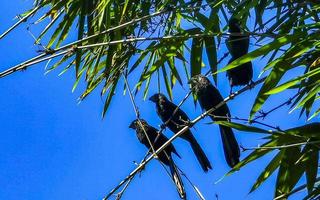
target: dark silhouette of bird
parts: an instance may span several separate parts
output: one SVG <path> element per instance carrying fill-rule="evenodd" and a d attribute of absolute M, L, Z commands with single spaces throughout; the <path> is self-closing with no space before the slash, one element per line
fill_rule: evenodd
<path fill-rule="evenodd" d="M 190 81 L 192 91 L 195 93 L 202 109 L 207 111 L 216 106 L 224 100 L 220 93 L 211 83 L 208 78 L 202 75 L 197 75 L 192 77 Z M 240 153 L 239 146 L 237 142 L 233 132 L 231 128 L 221 125 L 219 125 L 223 146 L 226 161 L 230 167 L 234 167 L 239 161 Z M 230 113 L 229 109 L 225 103 L 224 105 L 217 109 L 212 112 L 210 116 L 212 120 L 217 121 L 230 121 Z"/>
<path fill-rule="evenodd" d="M 155 151 L 168 141 L 168 138 L 164 135 L 160 133 L 158 135 L 158 130 L 155 128 L 149 125 L 145 120 L 141 119 L 140 120 L 136 119 L 130 124 L 129 128 L 131 128 L 135 130 L 139 141 L 143 144 L 149 149 L 151 148 L 150 141 Z M 161 162 L 169 167 L 174 183 L 176 184 L 177 190 L 181 199 L 186 199 L 186 195 L 183 183 L 179 172 L 172 158 L 172 153 L 176 154 L 180 159 L 180 156 L 172 144 L 169 144 L 166 148 L 157 155 L 158 158 Z"/>
<path fill-rule="evenodd" d="M 166 98 L 166 96 L 160 93 L 156 93 L 148 99 L 156 104 L 156 111 L 158 115 L 161 119 L 172 132 L 177 133 L 185 126 L 187 125 L 187 124 L 190 120 L 189 118 L 184 111 L 179 108 L 173 103 Z M 195 155 L 199 162 L 203 170 L 206 172 L 210 169 L 212 169 L 210 162 L 207 157 L 203 150 L 195 138 L 190 130 L 187 130 L 186 132 L 179 136 L 183 139 L 189 142 Z"/>
<path fill-rule="evenodd" d="M 227 75 L 231 87 L 235 86 L 239 86 L 248 84 L 251 82 L 253 74 L 252 63 L 250 62 L 248 62 L 229 70 L 227 70 Z M 232 57 L 229 62 L 230 63 L 236 59 L 236 58 Z"/>
<path fill-rule="evenodd" d="M 243 34 L 239 23 L 239 20 L 233 17 L 231 17 L 228 23 L 230 35 L 228 40 L 227 41 L 227 46 L 232 58 L 230 59 L 229 63 L 247 54 L 248 53 L 249 45 L 249 36 Z M 249 62 L 243 64 L 233 69 L 228 70 L 227 72 L 227 76 L 231 87 L 231 92 L 233 86 L 239 86 L 248 84 L 251 82 L 253 74 L 252 64 L 250 60 Z"/>

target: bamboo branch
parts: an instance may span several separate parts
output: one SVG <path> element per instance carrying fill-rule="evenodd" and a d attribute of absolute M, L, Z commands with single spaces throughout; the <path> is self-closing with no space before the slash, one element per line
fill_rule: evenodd
<path fill-rule="evenodd" d="M 40 55 L 36 57 L 37 59 L 34 58 L 15 66 L 4 71 L 0 73 L 0 78 L 2 78 L 11 74 L 17 71 L 26 69 L 29 66 L 37 64 L 44 61 L 49 60 L 56 57 L 69 53 L 73 51 L 74 51 L 74 49 L 70 49 L 54 54 L 53 54 L 47 57 L 44 57 Z"/>
<path fill-rule="evenodd" d="M 316 140 L 318 141 L 308 141 L 297 143 L 287 144 L 278 146 L 264 147 L 255 147 L 245 148 L 245 150 L 257 150 L 257 149 L 261 150 L 276 149 L 280 149 L 293 147 L 305 145 L 310 144 L 319 144 L 320 142 L 320 140 Z"/>
<path fill-rule="evenodd" d="M 3 38 L 9 33 L 17 27 L 22 23 L 24 22 L 32 15 L 41 7 L 39 6 L 36 7 L 29 13 L 25 16 L 23 17 L 17 22 L 12 26 L 8 28 L 5 32 L 0 35 L 0 41 Z"/>

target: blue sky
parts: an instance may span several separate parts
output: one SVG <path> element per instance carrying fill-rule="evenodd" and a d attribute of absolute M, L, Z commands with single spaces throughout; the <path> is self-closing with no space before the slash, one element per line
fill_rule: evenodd
<path fill-rule="evenodd" d="M 74 82 L 74 74 L 72 70 L 58 77 L 61 68 L 44 76 L 45 63 L 41 63 L 22 72 L 15 73 L 0 80 L 0 131 L 1 135 L 0 146 L 0 199 L 14 200 L 19 199 L 29 200 L 40 199 L 101 199 L 129 173 L 136 167 L 133 161 L 139 162 L 147 150 L 139 144 L 134 132 L 127 127 L 135 117 L 128 95 L 122 96 L 123 80 L 105 118 L 101 119 L 103 102 L 97 90 L 83 102 L 78 104 L 77 99 L 83 90 L 83 85 L 72 94 L 71 90 Z M 216 194 L 222 199 L 272 199 L 274 192 L 275 174 L 260 188 L 248 196 L 249 189 L 273 155 L 269 155 L 247 166 L 239 172 L 216 183 L 229 169 L 224 159 L 217 125 L 206 125 L 210 120 L 206 119 L 197 124 L 193 132 L 207 154 L 213 166 L 213 170 L 206 174 L 202 172 L 188 144 L 178 138 L 174 143 L 182 159 L 175 158 L 177 164 L 199 188 L 207 199 L 215 199 Z M 174 187 L 159 163 L 154 160 L 146 168 L 141 175 L 136 177 L 124 195 L 122 199 L 177 199 L 178 196 Z M 0 42 L 1 71 L 36 55 L 38 48 L 33 45 L 33 40 L 23 24 Z M 3 1 L 0 10 L 0 33 L 14 23 L 13 17 L 31 7 L 32 1 L 20 1 Z M 232 115 L 246 118 L 250 110 L 258 87 L 232 100 L 229 104 Z M 283 108 L 276 113 L 270 115 L 265 121 L 275 123 L 283 129 L 305 123 L 304 118 L 298 119 L 297 112 L 287 117 L 288 109 Z M 157 127 L 161 122 L 155 112 L 154 106 L 151 102 L 143 100 L 140 93 L 136 98 L 142 117 L 152 125 Z M 260 135 L 236 132 L 239 143 L 247 147 L 252 147 L 263 143 Z M 191 98 L 182 107 L 192 120 L 202 112 L 198 105 L 195 110 Z M 229 94 L 229 86 L 224 74 L 220 74 L 218 87 L 224 97 Z M 178 103 L 188 91 L 188 87 L 185 82 L 184 89 L 177 85 L 174 89 L 174 102 Z M 264 110 L 280 103 L 278 99 L 285 101 L 289 94 L 283 94 L 271 98 Z M 254 62 L 255 80 L 264 63 L 258 60 Z M 185 179 L 185 185 L 190 199 L 196 199 L 195 194 Z M 130 80 L 132 86 L 138 77 L 134 74 Z M 157 91 L 155 85 L 151 85 L 150 95 Z M 32 26 L 32 30 L 38 32 L 38 27 Z M 171 132 L 167 130 L 165 135 L 172 136 Z M 248 154 L 243 152 L 242 159 Z M 291 199 L 299 199 L 298 195 Z M 221 55 L 226 51 L 222 48 Z"/>

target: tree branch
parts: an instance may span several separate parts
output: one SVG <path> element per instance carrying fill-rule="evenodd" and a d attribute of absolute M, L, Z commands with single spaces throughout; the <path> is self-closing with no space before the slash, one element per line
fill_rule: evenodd
<path fill-rule="evenodd" d="M 24 22 L 32 15 L 40 8 L 42 7 L 40 6 L 35 7 L 30 13 L 29 13 L 25 16 L 23 17 L 17 22 L 12 26 L 8 28 L 5 32 L 0 35 L 0 40 L 6 36 L 8 34 L 22 23 Z"/>

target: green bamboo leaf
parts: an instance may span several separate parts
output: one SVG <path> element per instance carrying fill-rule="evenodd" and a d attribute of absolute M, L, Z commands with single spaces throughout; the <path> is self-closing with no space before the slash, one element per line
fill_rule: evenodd
<path fill-rule="evenodd" d="M 77 77 L 72 89 L 72 92 L 74 92 L 78 85 L 81 79 L 82 75 L 85 70 L 85 68 L 82 68 L 79 73 L 79 76 Z"/>
<path fill-rule="evenodd" d="M 308 122 L 309 121 L 320 114 L 320 108 L 318 109 L 313 113 L 311 117 L 308 118 Z"/>
<path fill-rule="evenodd" d="M 155 41 L 154 41 L 150 43 L 146 49 L 146 50 L 143 51 L 140 55 L 140 56 L 132 66 L 129 71 L 129 74 L 136 69 L 139 65 L 150 52 L 149 49 L 152 49 L 156 43 Z"/>
<path fill-rule="evenodd" d="M 236 166 L 227 173 L 227 175 L 229 175 L 239 170 L 244 166 L 253 161 L 259 158 L 260 158 L 266 154 L 274 150 L 275 149 L 268 149 L 263 147 L 272 147 L 277 146 L 278 142 L 277 140 L 272 140 L 274 141 L 269 141 L 260 146 L 261 148 L 256 149 L 245 158 L 239 162 Z"/>
<path fill-rule="evenodd" d="M 202 61 L 202 56 L 203 40 L 198 38 L 193 38 L 192 42 L 191 53 L 190 62 L 191 60 L 191 77 L 195 76 L 196 75 L 201 73 Z"/>
<path fill-rule="evenodd" d="M 62 58 L 51 67 L 46 70 L 45 75 L 49 73 L 65 62 L 72 56 L 68 54 L 65 54 Z"/>
<path fill-rule="evenodd" d="M 249 193 L 251 193 L 257 189 L 264 181 L 268 179 L 279 166 L 281 161 L 283 157 L 283 153 L 284 151 L 282 150 L 274 157 L 266 167 L 264 171 L 260 174 L 254 185 L 252 187 Z"/>
<path fill-rule="evenodd" d="M 288 134 L 295 135 L 304 136 L 308 138 L 314 137 L 316 138 L 320 138 L 320 123 L 316 122 L 308 124 L 302 126 L 294 127 L 296 128 L 287 129 L 285 132 Z"/>
<path fill-rule="evenodd" d="M 216 49 L 215 38 L 213 37 L 206 37 L 204 41 L 205 41 L 206 52 L 209 63 L 213 77 L 216 85 L 217 83 L 217 74 L 216 74 L 218 62 L 217 59 L 217 53 Z"/>
<path fill-rule="evenodd" d="M 68 13 L 68 19 L 62 31 L 61 32 L 59 39 L 57 41 L 56 47 L 59 47 L 61 43 L 65 40 L 68 35 L 69 32 L 72 27 L 73 21 L 74 23 L 76 16 L 77 18 L 77 11 L 75 7 L 73 11 L 72 9 L 72 12 Z"/>
<path fill-rule="evenodd" d="M 62 17 L 63 11 L 63 10 L 59 12 L 57 16 L 54 17 L 48 25 L 44 28 L 40 34 L 37 39 L 37 41 L 38 43 L 47 32 L 57 21 L 60 17 L 61 15 Z"/>
<path fill-rule="evenodd" d="M 107 98 L 104 105 L 102 116 L 104 119 L 107 110 L 108 110 L 109 107 L 113 96 L 114 96 L 116 87 L 119 79 L 119 76 L 117 76 L 112 84 L 112 87 L 108 94 Z"/>
<path fill-rule="evenodd" d="M 161 67 L 162 69 L 163 78 L 164 80 L 167 92 L 169 96 L 170 100 L 172 100 L 172 95 L 173 97 L 172 92 L 172 90 L 170 86 L 170 82 L 169 82 L 167 73 L 164 65 Z"/>
<path fill-rule="evenodd" d="M 98 78 L 94 80 L 91 81 L 93 82 L 88 83 L 87 89 L 85 90 L 79 98 L 81 101 L 85 99 L 100 83 L 104 80 L 104 74 L 100 74 Z"/>
<path fill-rule="evenodd" d="M 144 92 L 143 99 L 146 100 L 149 90 L 150 83 L 152 76 L 150 76 L 147 80 L 146 78 L 146 83 Z"/>
<path fill-rule="evenodd" d="M 143 80 L 146 80 L 148 78 L 163 65 L 164 65 L 164 63 L 166 60 L 165 56 L 162 56 L 161 58 L 154 62 L 149 71 L 148 71 L 142 76 Z"/>
<path fill-rule="evenodd" d="M 308 192 L 311 193 L 314 187 L 316 180 L 318 172 L 319 153 L 319 150 L 311 145 L 306 145 L 305 148 L 307 150 L 305 150 L 308 154 L 307 159 L 305 163 L 305 167 L 307 183 Z"/>
<path fill-rule="evenodd" d="M 297 107 L 301 107 L 305 105 L 311 98 L 312 102 L 314 101 L 316 96 L 320 89 L 320 85 L 317 85 L 311 89 L 308 93 L 306 97 L 297 105 Z"/>
<path fill-rule="evenodd" d="M 246 125 L 233 122 L 221 121 L 217 121 L 213 122 L 213 123 L 226 126 L 232 128 L 236 129 L 240 131 L 249 132 L 260 133 L 271 134 L 272 132 L 257 127 L 251 126 Z"/>
<path fill-rule="evenodd" d="M 283 91 L 289 88 L 306 79 L 315 75 L 319 74 L 320 72 L 320 68 L 316 69 L 315 69 L 301 76 L 299 76 L 287 82 L 280 85 L 281 86 L 276 87 L 265 93 L 267 95 L 275 94 Z"/>
<path fill-rule="evenodd" d="M 302 176 L 304 171 L 303 168 L 303 164 L 301 164 L 301 162 L 296 163 L 301 156 L 300 148 L 298 147 L 291 147 L 293 148 L 288 148 L 284 149 L 285 152 L 282 159 L 277 177 L 276 185 L 275 198 L 282 195 L 288 195 Z"/>
<path fill-rule="evenodd" d="M 81 11 L 79 16 L 78 29 L 78 40 L 81 40 L 83 37 L 84 32 L 85 18 L 85 5 L 84 7 L 83 2 L 81 2 Z M 78 73 L 80 68 L 82 55 L 82 50 L 80 49 L 76 49 L 76 53 L 75 66 L 76 77 L 78 77 Z"/>
<path fill-rule="evenodd" d="M 170 68 L 171 72 L 173 76 L 173 77 L 177 79 L 180 85 L 183 85 L 182 80 L 177 69 L 176 68 L 174 63 L 174 59 L 173 57 L 169 57 L 167 61 L 167 63 Z M 174 85 L 173 83 L 172 86 Z"/>
<path fill-rule="evenodd" d="M 260 3 L 258 3 L 254 8 L 256 17 L 255 24 L 255 28 L 258 24 L 261 27 L 263 27 L 263 16 L 265 9 L 268 5 L 271 2 L 268 0 L 261 0 Z"/>
<path fill-rule="evenodd" d="M 262 106 L 269 97 L 271 95 L 266 95 L 265 93 L 275 87 L 282 77 L 286 71 L 282 69 L 285 68 L 289 68 L 290 66 L 290 64 L 286 62 L 280 62 L 274 67 L 268 76 L 260 90 L 257 96 L 250 112 L 250 116 L 249 119 L 252 119 L 254 116 L 256 112 L 260 110 Z"/>
<path fill-rule="evenodd" d="M 62 32 L 63 28 L 67 22 L 68 16 L 69 15 L 65 14 L 63 19 L 59 24 L 57 28 L 55 30 L 51 37 L 51 38 L 48 43 L 47 48 L 49 49 L 54 43 L 57 38 L 61 32 Z"/>
<path fill-rule="evenodd" d="M 301 36 L 301 34 L 295 34 L 293 35 L 289 35 L 277 38 L 272 42 L 257 49 L 237 59 L 230 63 L 225 67 L 219 70 L 218 71 L 217 73 L 223 72 L 234 68 L 250 61 L 251 61 L 260 56 L 267 54 L 272 51 L 278 49 L 283 46 L 293 42 L 293 41 L 298 40 Z"/>
<path fill-rule="evenodd" d="M 199 12 L 197 13 L 195 14 L 197 15 L 195 15 L 197 19 L 200 23 L 206 30 L 210 30 L 213 25 L 213 24 L 206 16 Z"/>

